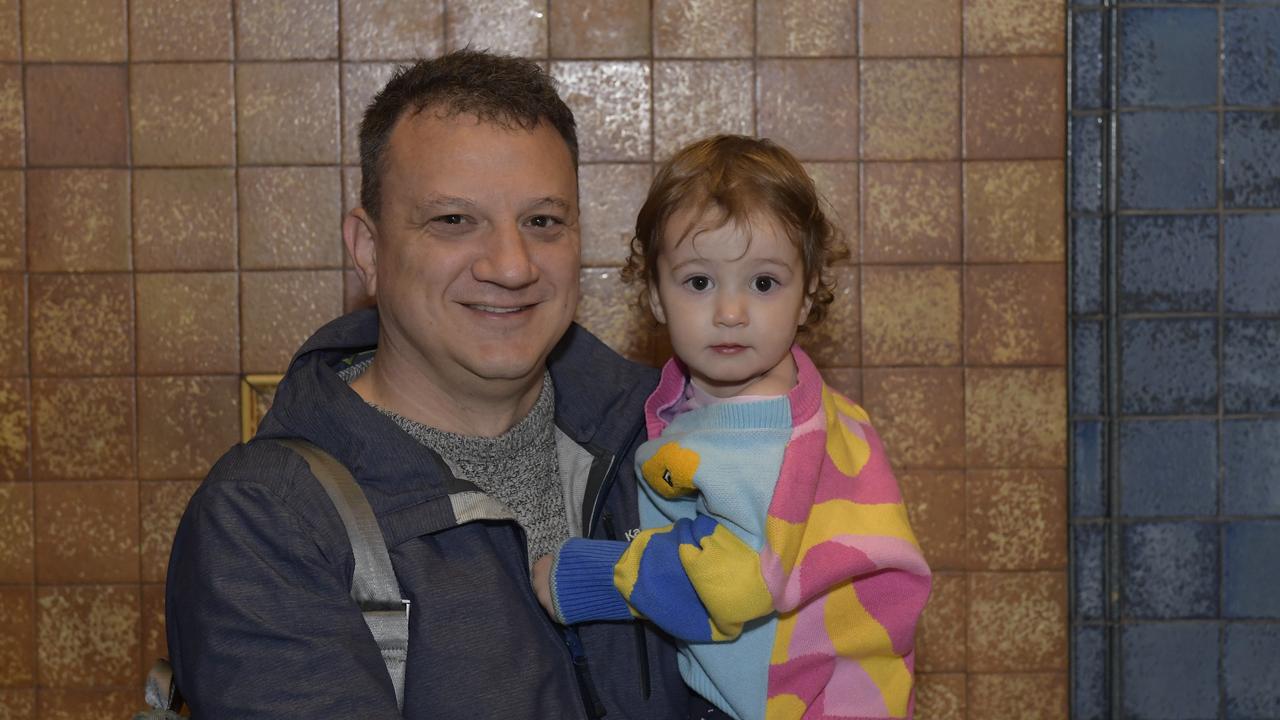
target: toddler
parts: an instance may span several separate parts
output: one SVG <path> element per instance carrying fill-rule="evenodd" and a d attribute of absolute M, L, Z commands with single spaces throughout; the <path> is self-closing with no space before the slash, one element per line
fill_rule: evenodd
<path fill-rule="evenodd" d="M 562 624 L 645 618 L 678 639 L 680 671 L 689 687 L 737 720 L 800 718 L 910 718 L 913 711 L 913 639 L 916 622 L 930 592 L 930 573 L 912 531 L 881 443 L 864 410 L 826 386 L 810 358 L 794 343 L 798 329 L 819 321 L 833 297 L 826 269 L 840 247 L 810 178 L 793 156 L 768 140 L 718 135 L 687 146 L 660 169 L 638 218 L 627 277 L 643 284 L 646 305 L 669 332 L 674 353 L 645 407 L 649 440 L 635 452 L 643 530 L 629 543 L 576 538 L 535 564 L 534 583 L 543 604 Z"/>

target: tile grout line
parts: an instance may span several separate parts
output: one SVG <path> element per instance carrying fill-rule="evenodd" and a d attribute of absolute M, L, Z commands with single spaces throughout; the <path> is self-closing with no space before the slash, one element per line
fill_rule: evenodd
<path fill-rule="evenodd" d="M 1118 119 L 1115 109 L 1118 105 L 1119 59 L 1118 23 L 1119 11 L 1115 0 L 1103 0 L 1104 75 L 1106 84 L 1105 123 L 1100 150 L 1105 194 L 1103 198 L 1104 226 L 1104 266 L 1106 285 L 1105 307 L 1108 319 L 1106 341 L 1106 434 L 1104 444 L 1104 484 L 1107 496 L 1107 531 L 1104 541 L 1105 554 L 1104 579 L 1107 656 L 1103 659 L 1104 685 L 1112 717 L 1123 717 L 1123 669 L 1120 625 L 1121 543 L 1121 526 L 1116 520 L 1121 508 L 1121 491 L 1118 475 L 1120 364 L 1118 298 L 1118 225 L 1116 213 L 1118 206 L 1117 168 L 1118 154 Z"/>
<path fill-rule="evenodd" d="M 1225 11 L 1219 6 L 1217 13 L 1216 101 L 1218 106 L 1216 114 L 1216 136 L 1215 173 L 1217 216 L 1217 287 L 1216 360 L 1217 408 L 1216 436 L 1217 446 L 1216 469 L 1216 493 L 1218 521 L 1216 525 L 1218 566 L 1217 571 L 1217 638 L 1218 654 L 1216 668 L 1219 718 L 1227 718 L 1225 663 L 1225 624 L 1222 619 L 1225 614 L 1226 543 L 1226 525 L 1222 522 L 1224 493 L 1224 399 L 1225 265 L 1224 197 L 1225 193 L 1225 114 L 1223 110 L 1225 103 Z"/>

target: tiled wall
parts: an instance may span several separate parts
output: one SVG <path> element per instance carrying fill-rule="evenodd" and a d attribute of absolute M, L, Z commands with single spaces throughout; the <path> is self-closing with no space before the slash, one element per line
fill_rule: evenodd
<path fill-rule="evenodd" d="M 628 231 L 654 166 L 682 143 L 713 131 L 755 132 L 784 142 L 806 161 L 849 235 L 855 261 L 841 268 L 838 300 L 826 324 L 807 343 L 831 382 L 868 405 L 898 468 L 937 584 L 920 633 L 920 719 L 1065 718 L 1067 704 L 1065 150 L 1065 0 L 235 0 L 0 0 L 0 502 L 0 718 L 122 717 L 137 704 L 140 669 L 163 650 L 162 584 L 168 540 L 184 502 L 211 461 L 238 437 L 238 377 L 280 370 L 307 331 L 340 312 L 351 285 L 339 243 L 340 212 L 358 193 L 354 128 L 362 106 L 398 61 L 471 43 L 543 59 L 577 113 L 581 129 L 584 244 L 582 320 L 625 353 L 655 363 L 665 347 L 644 328 L 617 276 Z"/>
<path fill-rule="evenodd" d="M 1275 2 L 1174 4 L 1094 2 L 1072 7 L 1072 381 L 1073 715 L 1083 720 L 1107 718 L 1280 718 L 1280 592 L 1275 555 L 1280 548 L 1280 111 L 1280 7 Z"/>

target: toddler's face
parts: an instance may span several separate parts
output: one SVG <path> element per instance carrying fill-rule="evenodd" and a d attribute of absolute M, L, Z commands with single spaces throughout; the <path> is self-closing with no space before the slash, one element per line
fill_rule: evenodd
<path fill-rule="evenodd" d="M 795 368 L 789 351 L 799 325 L 806 319 L 810 308 L 799 250 L 776 221 L 764 214 L 753 215 L 749 224 L 722 223 L 714 211 L 700 216 L 687 209 L 674 213 L 664 226 L 661 246 L 649 295 L 655 317 L 668 327 L 674 352 L 686 364 L 693 380 L 703 389 L 721 398 L 745 394 L 783 394 L 795 384 Z"/>

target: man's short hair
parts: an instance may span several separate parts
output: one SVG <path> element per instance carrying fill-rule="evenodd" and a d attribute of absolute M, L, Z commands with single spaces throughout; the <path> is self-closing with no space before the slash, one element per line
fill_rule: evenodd
<path fill-rule="evenodd" d="M 430 109 L 448 118 L 463 113 L 475 115 L 482 121 L 510 128 L 532 130 L 545 120 L 557 131 L 567 144 L 576 171 L 578 164 L 578 147 L 574 115 L 559 96 L 549 75 L 536 64 L 526 59 L 464 49 L 429 60 L 421 60 L 410 66 L 401 66 L 368 106 L 360 126 L 359 138 L 362 175 L 361 204 L 370 217 L 377 221 L 381 210 L 381 182 L 389 140 L 396 123 L 403 117 Z"/>

